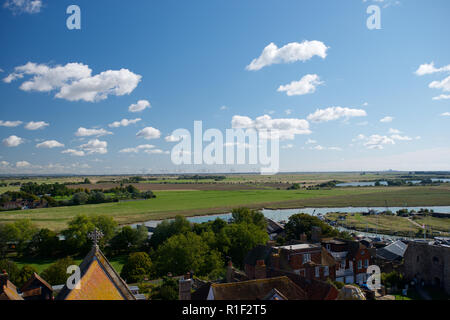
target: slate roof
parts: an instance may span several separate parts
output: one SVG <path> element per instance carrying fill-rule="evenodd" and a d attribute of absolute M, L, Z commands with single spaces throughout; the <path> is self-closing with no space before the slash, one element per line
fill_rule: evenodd
<path fill-rule="evenodd" d="M 377 257 L 387 260 L 398 260 L 402 259 L 407 248 L 407 244 L 403 243 L 403 242 L 399 240 L 383 248 L 377 249 L 376 252 Z"/>
<path fill-rule="evenodd" d="M 69 289 L 66 284 L 58 295 L 56 300 L 136 300 L 136 299 L 127 285 L 120 277 L 114 269 L 98 247 L 99 246 L 94 246 L 80 265 L 81 276 L 80 283 L 80 289 Z"/>

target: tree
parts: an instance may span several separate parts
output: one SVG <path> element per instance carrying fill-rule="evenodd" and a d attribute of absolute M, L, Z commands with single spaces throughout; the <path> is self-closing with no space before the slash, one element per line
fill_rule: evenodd
<path fill-rule="evenodd" d="M 307 235 L 308 239 L 311 239 L 311 235 L 312 227 L 320 227 L 322 236 L 334 237 L 339 235 L 339 231 L 336 230 L 318 218 L 317 217 L 302 213 L 300 213 L 290 216 L 285 228 L 287 236 L 287 240 L 300 239 L 300 235 L 304 233 Z"/>
<path fill-rule="evenodd" d="M 267 224 L 264 216 L 262 212 L 258 210 L 256 210 L 245 208 L 240 208 L 236 209 L 232 209 L 232 219 L 234 223 L 244 223 L 242 222 L 254 224 L 262 229 L 266 229 Z"/>
<path fill-rule="evenodd" d="M 176 216 L 174 220 L 171 221 L 165 220 L 159 224 L 155 229 L 150 241 L 151 246 L 156 249 L 160 245 L 166 240 L 174 235 L 190 232 L 192 228 L 190 222 L 185 218 L 181 216 Z"/>
<path fill-rule="evenodd" d="M 92 232 L 97 227 L 104 235 L 99 242 L 99 246 L 102 247 L 113 237 L 117 226 L 116 222 L 111 217 L 105 216 L 99 216 L 89 217 L 85 215 L 78 215 L 68 223 L 68 228 L 62 232 L 66 240 L 65 240 L 67 251 L 66 253 L 73 254 L 86 254 L 90 249 L 92 245 L 92 241 L 88 237 L 88 233 Z"/>
<path fill-rule="evenodd" d="M 76 265 L 75 261 L 70 257 L 65 257 L 67 258 L 60 259 L 43 271 L 41 275 L 43 279 L 47 281 L 50 285 L 58 285 L 65 284 L 67 279 L 71 275 L 67 273 L 67 268 L 72 265 Z"/>
<path fill-rule="evenodd" d="M 82 205 L 86 204 L 89 198 L 89 195 L 84 192 L 76 192 L 72 197 L 71 201 L 73 204 L 74 205 Z"/>
<path fill-rule="evenodd" d="M 175 279 L 165 276 L 164 275 L 162 284 L 152 290 L 151 299 L 154 300 L 178 300 L 179 296 L 178 287 L 178 283 Z"/>
<path fill-rule="evenodd" d="M 182 275 L 187 272 L 192 271 L 196 274 L 205 276 L 218 269 L 224 266 L 219 252 L 215 250 L 211 250 L 203 239 L 193 232 L 186 232 L 188 233 L 175 235 L 166 240 L 163 244 L 159 246 L 155 254 L 154 264 L 158 276 L 168 275 L 169 272 L 176 275 Z"/>
<path fill-rule="evenodd" d="M 48 258 L 49 257 L 53 257 L 59 254 L 60 248 L 60 242 L 58 237 L 56 233 L 48 229 L 44 228 L 38 231 L 33 237 L 27 247 L 26 251 L 28 256 L 36 255 L 36 256 Z"/>
<path fill-rule="evenodd" d="M 91 204 L 97 204 L 106 202 L 106 197 L 104 193 L 100 191 L 94 191 L 90 193 L 89 197 L 87 202 Z"/>
<path fill-rule="evenodd" d="M 129 283 L 134 283 L 142 281 L 146 277 L 150 275 L 152 271 L 152 263 L 150 258 L 148 254 L 144 252 L 137 252 L 129 255 L 127 261 L 123 267 L 122 271 L 120 275 L 123 279 Z"/>
<path fill-rule="evenodd" d="M 119 253 L 125 251 L 136 251 L 142 248 L 147 240 L 148 236 L 148 232 L 147 228 L 143 225 L 139 225 L 136 229 L 129 226 L 125 226 L 111 239 L 110 244 L 110 248 L 112 252 Z"/>
<path fill-rule="evenodd" d="M 7 272 L 9 279 L 12 283 L 15 283 L 19 276 L 20 271 L 18 267 L 13 261 L 5 259 L 1 260 L 0 261 L 0 271 L 4 270 Z"/>
<path fill-rule="evenodd" d="M 7 251 L 10 244 L 14 245 L 18 254 L 19 255 L 23 255 L 28 244 L 31 240 L 37 231 L 37 228 L 31 222 L 31 220 L 27 219 L 23 219 L 12 223 L 0 225 L 0 255 L 4 257 Z"/>
<path fill-rule="evenodd" d="M 85 178 L 83 184 L 91 184 L 91 181 L 87 178 Z"/>
<path fill-rule="evenodd" d="M 252 249 L 258 245 L 265 244 L 269 239 L 267 232 L 255 224 L 243 223 L 234 223 L 226 226 L 222 230 L 217 236 L 218 240 L 217 239 L 219 250 L 226 255 L 230 256 L 233 262 L 242 267 L 245 255 Z"/>
<path fill-rule="evenodd" d="M 34 273 L 37 273 L 37 270 L 33 267 L 29 265 L 26 265 L 22 267 L 22 268 L 19 272 L 18 276 L 15 281 L 17 282 L 13 283 L 18 287 L 20 288 L 21 287 L 32 277 Z"/>

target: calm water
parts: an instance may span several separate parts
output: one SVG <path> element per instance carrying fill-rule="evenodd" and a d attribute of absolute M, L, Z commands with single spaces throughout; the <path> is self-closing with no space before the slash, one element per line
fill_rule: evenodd
<path fill-rule="evenodd" d="M 329 212 L 348 213 L 357 212 L 367 212 L 368 210 L 385 211 L 385 207 L 345 207 L 341 208 L 311 208 L 289 209 L 280 209 L 276 210 L 262 209 L 264 216 L 275 221 L 287 221 L 290 216 L 301 212 L 312 215 L 323 214 L 323 215 Z M 225 214 L 210 215 L 204 216 L 188 217 L 189 222 L 200 223 L 211 221 L 220 218 L 228 221 L 232 216 L 230 212 Z M 433 212 L 446 213 L 450 214 L 450 206 L 443 206 L 425 207 L 389 207 L 388 209 L 395 212 L 401 209 L 405 209 L 418 211 L 421 209 L 435 210 Z M 154 227 L 162 221 L 157 220 L 151 220 L 144 223 L 145 226 Z M 143 223 L 138 223 L 131 226 L 135 226 Z"/>
<path fill-rule="evenodd" d="M 342 183 L 335 185 L 338 187 L 362 187 L 375 186 L 375 182 L 371 181 L 373 182 L 354 182 Z M 433 177 L 432 182 L 437 182 L 450 183 L 450 179 L 442 179 L 434 178 Z M 407 180 L 406 182 L 408 183 L 417 184 L 421 183 L 421 180 Z M 387 181 L 380 181 L 380 185 L 386 186 L 388 185 Z"/>

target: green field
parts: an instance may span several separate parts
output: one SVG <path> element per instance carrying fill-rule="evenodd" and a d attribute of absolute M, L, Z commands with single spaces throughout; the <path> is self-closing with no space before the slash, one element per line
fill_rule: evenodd
<path fill-rule="evenodd" d="M 65 228 L 67 222 L 78 214 L 95 215 L 107 215 L 112 217 L 120 224 L 126 224 L 155 219 L 171 218 L 178 214 L 189 216 L 228 212 L 230 209 L 242 206 L 257 208 L 290 208 L 313 207 L 379 206 L 384 206 L 386 200 L 390 206 L 419 206 L 450 205 L 450 187 L 446 186 L 439 187 L 383 187 L 353 188 L 338 188 L 327 190 L 268 190 L 238 190 L 216 191 L 212 190 L 200 191 L 155 191 L 157 198 L 149 200 L 79 206 L 61 207 L 20 211 L 0 212 L 0 222 L 12 222 L 19 219 L 28 218 L 40 227 L 46 227 L 57 231 Z"/>

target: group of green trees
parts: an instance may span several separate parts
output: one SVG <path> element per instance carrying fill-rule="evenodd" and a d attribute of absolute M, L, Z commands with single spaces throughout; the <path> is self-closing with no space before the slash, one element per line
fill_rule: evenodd
<path fill-rule="evenodd" d="M 64 184 L 55 183 L 53 184 L 41 184 L 29 182 L 22 185 L 19 191 L 8 191 L 0 195 L 0 207 L 10 201 L 23 200 L 44 206 L 52 207 L 91 204 L 96 204 L 110 202 L 115 202 L 126 199 L 150 199 L 156 197 L 152 191 L 147 191 L 141 192 L 132 185 L 116 187 L 106 190 L 98 189 L 92 190 L 80 188 L 69 188 Z M 83 184 L 91 181 L 86 178 Z"/>

